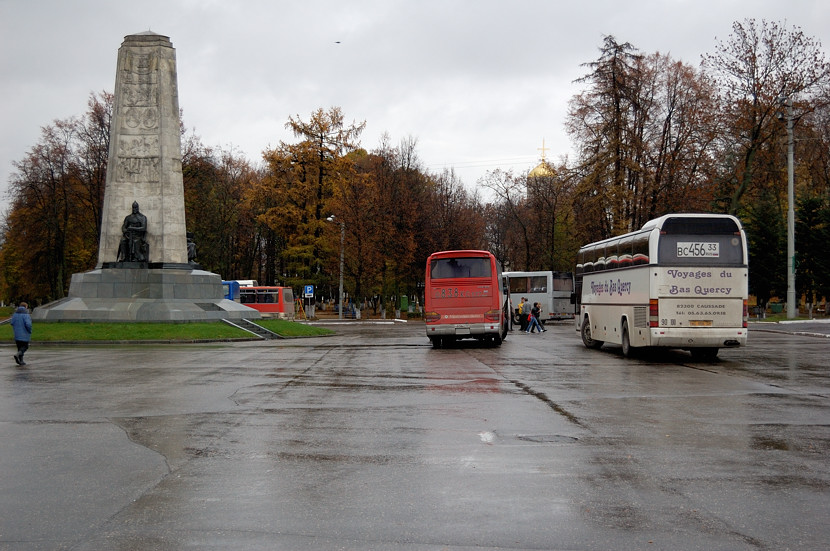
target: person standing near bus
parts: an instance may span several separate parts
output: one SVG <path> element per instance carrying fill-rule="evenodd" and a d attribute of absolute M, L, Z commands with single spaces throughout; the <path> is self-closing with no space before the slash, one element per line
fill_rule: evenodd
<path fill-rule="evenodd" d="M 32 331 L 32 322 L 31 317 L 28 312 L 27 303 L 21 302 L 11 318 L 11 324 L 13 328 L 14 338 L 18 351 L 14 356 L 15 362 L 21 366 L 27 365 L 23 359 L 24 354 L 28 349 Z"/>
<path fill-rule="evenodd" d="M 520 330 L 526 332 L 528 327 L 528 315 L 530 310 L 529 305 L 526 298 L 522 297 L 518 306 L 518 314 L 520 322 Z"/>

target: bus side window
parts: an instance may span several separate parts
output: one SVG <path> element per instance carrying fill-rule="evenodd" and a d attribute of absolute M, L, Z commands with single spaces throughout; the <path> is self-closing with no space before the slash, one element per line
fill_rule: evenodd
<path fill-rule="evenodd" d="M 619 266 L 623 268 L 631 266 L 633 263 L 633 256 L 632 251 L 633 237 L 629 236 L 620 240 L 618 248 L 618 256 Z"/>
<path fill-rule="evenodd" d="M 520 277 L 509 277 L 509 285 L 510 293 L 513 294 L 527 293 L 528 289 L 527 284 L 527 277 L 522 276 Z"/>
<path fill-rule="evenodd" d="M 555 275 L 552 282 L 554 291 L 573 291 L 574 287 L 574 282 L 573 277 L 557 276 Z"/>
<path fill-rule="evenodd" d="M 594 263 L 596 259 L 596 253 L 594 248 L 589 248 L 584 251 L 584 255 L 583 270 L 586 274 L 594 271 Z"/>
<path fill-rule="evenodd" d="M 643 233 L 638 235 L 634 236 L 632 245 L 633 265 L 649 264 L 648 233 Z"/>
<path fill-rule="evenodd" d="M 594 271 L 602 271 L 606 269 L 605 245 L 596 248 L 594 266 Z"/>

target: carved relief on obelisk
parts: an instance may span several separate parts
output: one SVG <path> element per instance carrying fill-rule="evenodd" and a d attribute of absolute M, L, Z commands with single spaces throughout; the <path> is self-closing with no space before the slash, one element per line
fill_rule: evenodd
<path fill-rule="evenodd" d="M 146 239 L 149 246 L 149 264 L 187 264 L 187 248 L 181 163 L 181 147 L 175 51 L 168 37 L 148 32 L 127 36 L 119 49 L 110 136 L 110 147 L 98 263 L 98 267 L 117 261 L 122 234 L 121 226 L 125 216 L 130 213 L 134 202 L 138 201 L 147 220 Z"/>

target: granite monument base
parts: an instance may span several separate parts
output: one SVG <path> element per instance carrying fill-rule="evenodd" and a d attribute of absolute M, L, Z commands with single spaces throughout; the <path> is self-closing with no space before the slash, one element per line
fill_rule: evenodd
<path fill-rule="evenodd" d="M 67 297 L 34 309 L 31 316 L 35 321 L 112 322 L 189 322 L 228 319 L 258 319 L 261 315 L 258 311 L 224 298 L 220 275 L 201 270 L 182 268 L 108 268 L 73 274 Z"/>

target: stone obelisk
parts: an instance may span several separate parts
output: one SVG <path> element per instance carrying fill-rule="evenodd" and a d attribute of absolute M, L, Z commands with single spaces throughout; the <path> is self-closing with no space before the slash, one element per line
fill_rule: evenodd
<path fill-rule="evenodd" d="M 91 271 L 72 275 L 68 297 L 37 308 L 33 312 L 33 318 L 46 321 L 199 321 L 221 319 L 260 318 L 259 312 L 225 298 L 220 276 L 203 270 L 188 257 L 181 156 L 180 128 L 175 51 L 168 37 L 149 32 L 126 36 L 119 50 L 110 133 L 110 145 L 97 267 Z"/>
<path fill-rule="evenodd" d="M 122 223 L 135 201 L 147 219 L 146 237 L 150 264 L 187 264 L 187 250 L 181 156 L 180 125 L 175 51 L 168 37 L 149 32 L 126 36 L 118 53 L 106 188 L 102 217 L 98 264 L 99 268 L 117 259 L 122 233 Z"/>

